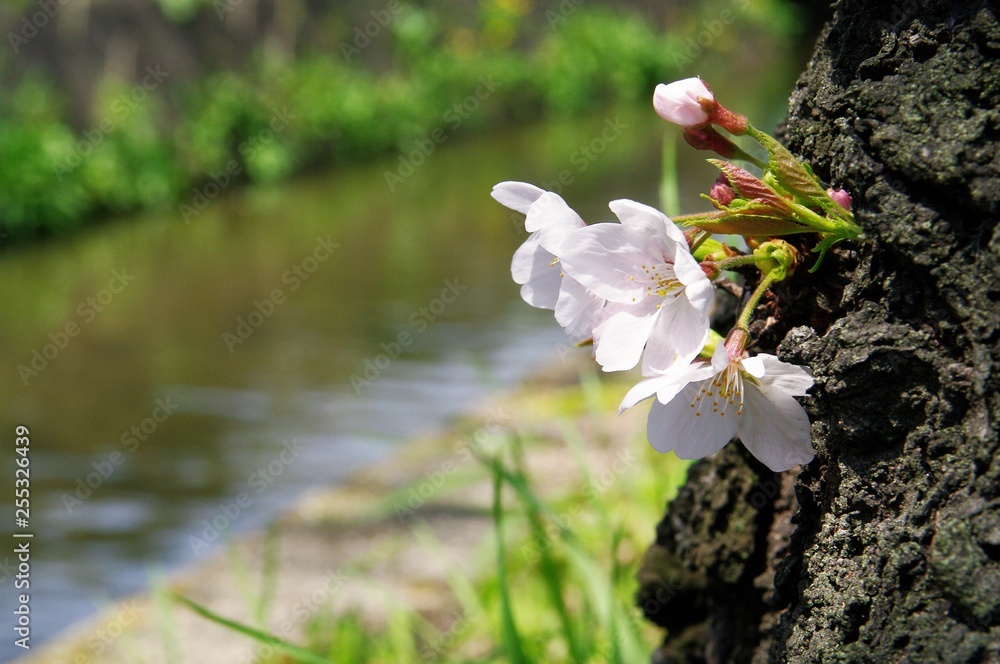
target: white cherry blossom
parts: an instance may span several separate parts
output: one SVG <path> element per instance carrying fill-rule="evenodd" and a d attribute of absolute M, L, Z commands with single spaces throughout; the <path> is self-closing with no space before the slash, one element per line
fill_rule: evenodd
<path fill-rule="evenodd" d="M 560 196 L 526 183 L 516 182 L 502 182 L 494 187 L 492 195 L 496 200 L 511 209 L 526 214 L 525 229 L 530 233 L 529 237 L 515 253 L 511 265 L 512 276 L 515 282 L 521 285 L 521 296 L 529 304 L 535 307 L 554 310 L 557 321 L 573 339 L 582 340 L 591 338 L 602 319 L 605 301 L 587 290 L 574 279 L 565 275 L 558 257 L 562 243 L 570 234 L 587 226 L 583 220 Z"/>
<path fill-rule="evenodd" d="M 595 330 L 596 359 L 606 371 L 628 370 L 642 359 L 644 372 L 664 370 L 676 362 L 687 364 L 702 349 L 709 327 L 708 313 L 714 297 L 712 284 L 690 252 L 684 234 L 665 215 L 651 207 L 629 200 L 617 200 L 609 205 L 621 222 L 587 226 L 565 237 L 560 247 L 560 262 L 564 271 L 598 297 L 609 301 L 603 312 L 603 323 Z"/>
<path fill-rule="evenodd" d="M 710 363 L 699 359 L 686 366 L 678 365 L 633 387 L 622 402 L 620 412 L 651 396 L 657 395 L 648 417 L 647 435 L 652 447 L 661 452 L 674 451 L 681 459 L 699 459 L 715 453 L 736 435 L 755 457 L 776 473 L 810 461 L 814 458 L 808 416 L 793 396 L 804 396 L 814 382 L 808 369 L 782 361 L 770 354 L 731 358 L 724 344 L 719 343 Z"/>

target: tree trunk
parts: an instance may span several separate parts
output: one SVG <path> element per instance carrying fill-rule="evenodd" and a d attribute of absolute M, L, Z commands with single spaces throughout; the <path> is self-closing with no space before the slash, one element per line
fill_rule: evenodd
<path fill-rule="evenodd" d="M 693 466 L 687 484 L 669 507 L 641 569 L 638 602 L 648 618 L 668 630 L 655 662 L 1000 662 L 1000 458 L 998 451 L 1000 327 L 1000 156 L 996 147 L 1000 130 L 1000 29 L 991 4 L 945 0 L 841 0 L 793 94 L 783 141 L 828 183 L 848 190 L 868 241 L 837 249 L 817 275 L 798 274 L 758 311 L 759 351 L 777 348 L 780 358 L 812 367 L 816 382 L 804 404 L 810 414 L 817 459 L 797 473 L 772 474 L 735 444 Z"/>

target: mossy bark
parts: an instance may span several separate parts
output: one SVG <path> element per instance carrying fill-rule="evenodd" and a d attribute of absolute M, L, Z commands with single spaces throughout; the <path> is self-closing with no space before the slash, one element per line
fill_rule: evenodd
<path fill-rule="evenodd" d="M 1000 333 L 1000 152 L 1000 27 L 991 4 L 940 0 L 841 0 L 792 96 L 784 139 L 827 182 L 852 192 L 855 213 L 867 239 L 832 253 L 818 274 L 796 280 L 761 306 L 756 327 L 760 350 L 777 350 L 782 359 L 812 367 L 816 382 L 805 404 L 811 416 L 817 459 L 797 473 L 771 474 L 735 444 L 692 467 L 688 483 L 669 507 L 641 571 L 638 601 L 648 618 L 668 630 L 656 662 L 1000 662 L 1000 456 L 998 452 Z"/>

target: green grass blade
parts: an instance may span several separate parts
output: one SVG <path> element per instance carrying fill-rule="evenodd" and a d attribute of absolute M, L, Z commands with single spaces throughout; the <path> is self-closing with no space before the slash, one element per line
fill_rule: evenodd
<path fill-rule="evenodd" d="M 293 645 L 265 632 L 221 616 L 204 606 L 176 592 L 171 592 L 170 596 L 176 601 L 185 605 L 201 616 L 219 625 L 263 643 L 270 645 L 274 650 L 298 659 L 307 664 L 331 664 L 328 660 L 298 646 Z"/>
<path fill-rule="evenodd" d="M 505 650 L 510 662 L 514 664 L 529 664 L 522 648 L 522 641 L 515 622 L 513 614 L 506 571 L 506 554 L 503 533 L 503 514 L 502 497 L 503 479 L 502 466 L 498 460 L 493 460 L 494 478 L 493 515 L 496 536 L 497 573 L 501 605 L 501 617 L 502 639 Z"/>
<path fill-rule="evenodd" d="M 265 538 L 264 551 L 262 565 L 261 591 L 255 606 L 255 617 L 258 625 L 262 628 L 266 627 L 267 610 L 273 600 L 276 588 L 278 564 L 279 560 L 279 546 L 280 540 L 277 523 L 269 525 Z"/>
<path fill-rule="evenodd" d="M 157 618 L 156 622 L 163 639 L 165 661 L 169 664 L 180 664 L 181 658 L 178 646 L 179 641 L 174 618 L 173 606 L 170 600 L 169 592 L 163 571 L 158 569 L 152 579 L 152 599 Z"/>
<path fill-rule="evenodd" d="M 649 657 L 649 648 L 643 641 L 637 625 L 630 611 L 631 604 L 623 604 L 612 600 L 613 638 L 613 654 L 623 664 L 631 662 L 641 661 Z M 610 592 L 614 595 L 623 574 L 627 574 L 630 581 L 634 583 L 634 569 L 630 567 L 624 568 L 619 564 L 619 549 L 625 537 L 624 529 L 617 529 L 611 544 L 611 555 L 612 567 L 610 579 Z M 633 592 L 628 593 L 629 597 L 633 596 Z"/>
<path fill-rule="evenodd" d="M 539 554 L 539 568 L 544 586 L 550 602 L 558 617 L 561 627 L 562 633 L 573 661 L 586 661 L 585 648 L 579 637 L 565 600 L 565 589 L 563 583 L 565 575 L 554 555 L 545 526 L 545 515 L 540 507 L 544 504 L 531 487 L 522 465 L 523 456 L 515 454 L 516 466 L 510 476 L 518 480 L 516 488 L 527 512 L 529 528 Z M 558 521 L 554 521 L 562 532 L 563 528 Z M 515 442 L 515 450 L 520 452 L 520 446 Z"/>
<path fill-rule="evenodd" d="M 248 562 L 240 549 L 240 543 L 237 539 L 229 537 L 225 543 L 225 550 L 229 568 L 235 578 L 237 588 L 243 604 L 257 618 L 253 609 L 256 605 L 255 593 L 253 588 L 252 573 Z M 258 620 L 257 627 L 264 627 Z"/>

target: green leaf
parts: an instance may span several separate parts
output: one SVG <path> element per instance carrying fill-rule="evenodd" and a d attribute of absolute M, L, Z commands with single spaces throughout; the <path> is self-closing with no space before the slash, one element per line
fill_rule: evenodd
<path fill-rule="evenodd" d="M 807 167 L 774 138 L 760 131 L 753 130 L 750 135 L 766 148 L 769 154 L 769 168 L 774 174 L 779 185 L 788 192 L 813 202 L 822 207 L 821 200 L 830 200 L 825 190 L 816 178 Z"/>
<path fill-rule="evenodd" d="M 751 204 L 716 219 L 706 219 L 690 224 L 713 234 L 734 234 L 754 237 L 784 235 L 815 231 L 784 216 L 775 215 L 773 210 L 762 205 L 758 207 Z"/>

